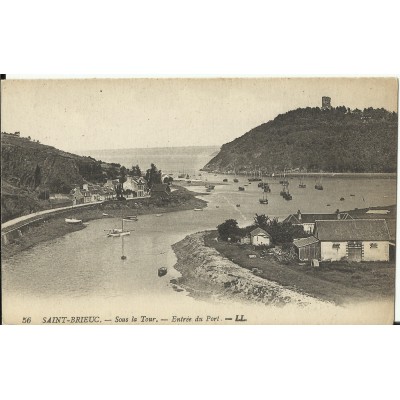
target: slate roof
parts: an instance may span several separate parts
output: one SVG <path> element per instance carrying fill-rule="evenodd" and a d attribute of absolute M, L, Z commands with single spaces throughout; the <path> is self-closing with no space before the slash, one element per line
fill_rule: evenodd
<path fill-rule="evenodd" d="M 268 237 L 271 237 L 266 231 L 258 227 L 259 228 L 257 228 L 250 232 L 251 237 L 252 236 L 255 236 L 261 234 L 262 234 Z"/>
<path fill-rule="evenodd" d="M 339 218 L 338 217 L 336 213 L 322 214 L 317 214 L 309 213 L 301 214 L 301 219 L 298 218 L 298 214 L 296 213 L 297 214 L 292 214 L 287 217 L 283 222 L 290 222 L 294 224 L 315 223 L 315 221 L 320 220 L 336 220 Z M 352 217 L 347 213 L 339 213 L 340 218 L 341 220 L 345 219 L 349 219 Z"/>
<path fill-rule="evenodd" d="M 342 241 L 363 240 L 386 241 L 390 240 L 390 235 L 385 219 L 355 219 L 353 220 L 338 220 L 330 221 L 324 220 L 320 221 L 316 221 L 316 227 L 315 236 L 321 241 Z"/>
<path fill-rule="evenodd" d="M 319 240 L 313 236 L 310 236 L 310 237 L 295 239 L 293 241 L 294 246 L 295 246 L 298 248 L 303 247 L 314 244 L 319 242 Z"/>

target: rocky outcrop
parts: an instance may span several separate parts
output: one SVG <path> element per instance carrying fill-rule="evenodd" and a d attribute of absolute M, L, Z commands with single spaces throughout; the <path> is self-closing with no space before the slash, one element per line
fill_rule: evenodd
<path fill-rule="evenodd" d="M 39 200 L 39 194 L 43 191 L 61 193 L 69 193 L 73 186 L 82 184 L 84 180 L 92 182 L 98 181 L 105 177 L 100 162 L 88 157 L 84 157 L 61 151 L 53 147 L 41 144 L 22 137 L 1 133 L 1 158 L 2 192 L 1 196 L 2 212 L 2 223 L 12 218 L 32 212 L 38 211 L 43 207 Z"/>
<path fill-rule="evenodd" d="M 66 185 L 75 183 L 78 184 L 82 183 L 83 179 L 79 171 L 79 164 L 92 162 L 84 158 L 60 151 L 52 147 L 43 145 L 20 138 L 11 138 L 6 135 L 2 135 L 2 148 L 1 152 L 2 174 L 2 178 L 6 180 L 14 186 L 32 190 L 44 185 L 53 185 L 57 181 L 62 182 Z"/>

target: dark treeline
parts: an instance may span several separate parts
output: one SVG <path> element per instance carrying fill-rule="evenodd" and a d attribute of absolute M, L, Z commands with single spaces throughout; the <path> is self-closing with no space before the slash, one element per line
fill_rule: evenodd
<path fill-rule="evenodd" d="M 341 106 L 327 110 L 316 108 L 301 108 L 279 115 L 273 120 L 259 126 L 233 141 L 222 146 L 220 153 L 209 162 L 205 168 L 210 169 L 245 171 L 259 168 L 269 172 L 281 171 L 285 168 L 298 168 L 304 171 L 313 172 L 395 172 L 397 168 L 397 137 L 398 117 L 397 113 L 379 109 L 368 108 L 363 110 L 354 110 Z"/>

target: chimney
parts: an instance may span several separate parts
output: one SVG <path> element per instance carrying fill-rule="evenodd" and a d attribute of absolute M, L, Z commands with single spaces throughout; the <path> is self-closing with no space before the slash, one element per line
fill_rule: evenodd
<path fill-rule="evenodd" d="M 301 221 L 302 217 L 300 210 L 298 210 L 297 213 L 297 217 L 299 221 Z"/>

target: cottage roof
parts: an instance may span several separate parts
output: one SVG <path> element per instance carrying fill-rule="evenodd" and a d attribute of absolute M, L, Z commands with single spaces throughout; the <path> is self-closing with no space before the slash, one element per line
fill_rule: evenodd
<path fill-rule="evenodd" d="M 354 220 L 316 221 L 316 237 L 322 241 L 336 241 L 359 240 L 368 240 L 385 241 L 390 240 L 390 235 L 385 219 L 354 219 Z"/>
<path fill-rule="evenodd" d="M 334 213 L 325 214 L 303 213 L 299 214 L 295 213 L 297 214 L 292 214 L 287 217 L 283 222 L 289 222 L 295 224 L 315 223 L 315 221 L 320 220 L 339 220 L 337 219 L 344 220 L 353 218 L 347 213 L 339 213 L 339 219 L 338 214 Z"/>
<path fill-rule="evenodd" d="M 264 236 L 271 237 L 266 231 L 258 227 L 259 228 L 257 228 L 250 232 L 250 234 L 251 236 L 264 235 Z"/>
<path fill-rule="evenodd" d="M 295 245 L 298 249 L 299 248 L 311 245 L 319 242 L 319 240 L 313 236 L 310 236 L 310 237 L 295 239 L 293 241 L 294 247 Z"/>

